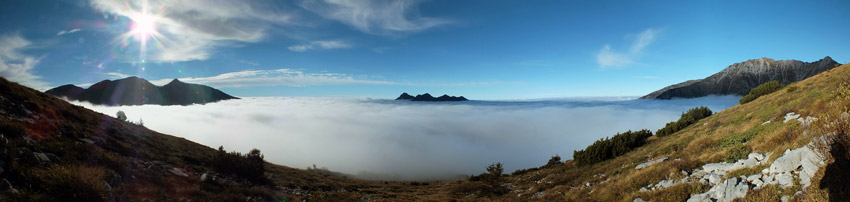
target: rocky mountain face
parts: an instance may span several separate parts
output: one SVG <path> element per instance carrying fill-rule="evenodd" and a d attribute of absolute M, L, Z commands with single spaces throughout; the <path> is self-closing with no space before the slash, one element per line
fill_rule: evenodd
<path fill-rule="evenodd" d="M 712 95 L 746 95 L 753 88 L 761 84 L 769 81 L 776 80 L 783 84 L 788 84 L 806 79 L 824 71 L 832 69 L 841 65 L 828 56 L 820 60 L 813 62 L 804 62 L 796 60 L 775 60 L 767 58 L 754 59 L 731 65 L 722 71 L 703 79 L 685 81 L 681 83 L 669 86 L 641 97 L 641 99 L 670 99 L 675 97 L 684 98 L 691 98 Z"/>
<path fill-rule="evenodd" d="M 153 84 L 144 79 L 136 77 L 129 77 L 127 78 L 113 81 L 109 80 L 105 80 L 97 83 L 85 89 L 69 84 L 48 90 L 45 93 L 74 100 L 86 101 L 94 104 L 113 105 L 141 105 L 146 104 L 169 105 L 186 105 L 207 103 L 230 99 L 238 99 L 219 90 L 203 85 L 185 83 L 176 79 L 165 85 L 160 87 Z"/>

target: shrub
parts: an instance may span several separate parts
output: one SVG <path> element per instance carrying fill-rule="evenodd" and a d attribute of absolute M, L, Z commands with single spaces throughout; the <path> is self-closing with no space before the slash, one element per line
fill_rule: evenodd
<path fill-rule="evenodd" d="M 219 149 L 213 159 L 212 164 L 216 171 L 220 173 L 233 175 L 244 178 L 252 182 L 259 183 L 266 183 L 267 181 L 264 175 L 265 170 L 264 165 L 264 157 L 258 149 L 253 149 L 247 154 L 243 155 L 238 152 L 231 152 L 229 153 L 224 150 L 223 146 L 220 146 Z"/>
<path fill-rule="evenodd" d="M 712 115 L 713 112 L 707 107 L 703 106 L 701 107 L 697 107 L 689 110 L 681 115 L 680 119 L 674 122 L 670 122 L 666 124 L 664 128 L 657 130 L 656 135 L 660 137 L 672 134 L 679 131 L 696 122 L 702 119 Z"/>
<path fill-rule="evenodd" d="M 561 161 L 561 157 L 560 156 L 556 154 L 556 155 L 551 157 L 547 164 L 542 167 L 546 168 L 558 165 L 562 163 Z"/>
<path fill-rule="evenodd" d="M 127 117 L 125 113 L 125 112 L 119 110 L 116 115 L 116 118 L 122 121 L 127 121 Z"/>
<path fill-rule="evenodd" d="M 737 146 L 729 149 L 726 153 L 724 160 L 729 163 L 736 162 L 737 160 L 746 158 L 748 154 L 752 152 L 750 148 L 743 144 L 741 144 Z"/>
<path fill-rule="evenodd" d="M 624 133 L 619 133 L 612 137 L 598 140 L 584 150 L 574 151 L 573 159 L 579 166 L 593 164 L 617 157 L 627 153 L 632 150 L 645 144 L 648 137 L 652 136 L 652 132 L 648 130 L 644 129 L 639 131 L 628 131 Z"/>
<path fill-rule="evenodd" d="M 739 100 L 739 104 L 744 104 L 753 100 L 757 99 L 758 97 L 772 93 L 783 88 L 785 85 L 782 84 L 775 80 L 771 81 L 769 81 L 758 86 L 750 90 L 750 92 Z"/>

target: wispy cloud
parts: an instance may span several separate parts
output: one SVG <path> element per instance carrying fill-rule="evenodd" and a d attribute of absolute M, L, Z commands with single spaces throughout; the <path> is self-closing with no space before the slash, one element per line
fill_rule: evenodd
<path fill-rule="evenodd" d="M 609 44 L 604 45 L 601 50 L 597 54 L 596 59 L 601 68 L 616 67 L 622 67 L 634 63 L 636 59 L 642 56 L 645 48 L 654 42 L 661 31 L 657 29 L 648 29 L 634 36 L 634 41 L 628 51 L 620 52 L 613 50 Z"/>
<path fill-rule="evenodd" d="M 418 12 L 418 6 L 421 1 L 414 0 L 410 1 L 376 0 L 346 1 L 344 0 L 307 0 L 298 4 L 305 9 L 316 13 L 322 17 L 338 21 L 353 27 L 363 32 L 374 34 L 389 35 L 408 32 L 415 32 L 425 30 L 437 26 L 446 24 L 451 22 L 451 20 L 440 18 L 420 16 Z"/>
<path fill-rule="evenodd" d="M 396 84 L 394 82 L 377 80 L 363 79 L 356 78 L 350 75 L 335 73 L 307 73 L 297 70 L 282 68 L 284 69 L 266 70 L 248 70 L 235 72 L 231 72 L 209 77 L 199 77 L 179 78 L 179 80 L 190 83 L 194 83 L 208 85 L 219 88 L 232 87 L 267 86 L 303 86 L 326 85 L 359 84 L 384 85 Z M 168 83 L 171 79 L 152 80 L 151 82 L 158 85 L 162 85 Z"/>
<path fill-rule="evenodd" d="M 0 75 L 11 81 L 17 82 L 28 87 L 41 90 L 46 89 L 48 86 L 46 82 L 40 81 L 41 77 L 34 74 L 33 71 L 34 66 L 38 64 L 41 58 L 30 56 L 20 52 L 22 50 L 29 48 L 32 44 L 18 33 L 13 33 L 0 36 Z"/>
<path fill-rule="evenodd" d="M 67 34 L 74 33 L 82 30 L 78 28 L 76 29 L 66 30 L 62 30 L 57 33 L 56 35 L 59 36 Z"/>
<path fill-rule="evenodd" d="M 335 49 L 350 48 L 351 46 L 350 44 L 344 41 L 338 40 L 327 40 L 323 41 L 313 41 L 309 43 L 290 46 L 287 48 L 291 51 L 300 52 L 317 49 Z"/>
<path fill-rule="evenodd" d="M 257 42 L 263 38 L 268 27 L 272 25 L 289 25 L 293 22 L 291 13 L 285 12 L 273 2 L 249 1 L 182 0 L 178 1 L 157 0 L 141 1 L 132 1 L 94 0 L 90 3 L 96 9 L 104 12 L 132 18 L 142 15 L 142 9 L 148 9 L 148 13 L 158 15 L 155 23 L 156 29 L 162 37 L 156 39 L 160 47 L 148 54 L 150 60 L 167 62 L 178 61 L 204 60 L 210 57 L 211 53 L 215 48 L 237 42 Z"/>

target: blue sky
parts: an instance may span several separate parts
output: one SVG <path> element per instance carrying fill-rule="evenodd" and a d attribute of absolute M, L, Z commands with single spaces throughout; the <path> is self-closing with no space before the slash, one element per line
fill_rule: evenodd
<path fill-rule="evenodd" d="M 69 83 L 85 85 L 108 79 L 138 76 L 162 84 L 174 78 L 215 87 L 237 96 L 305 96 L 393 98 L 402 92 L 461 95 L 474 99 L 521 99 L 587 96 L 640 96 L 674 83 L 706 77 L 734 63 L 756 58 L 793 59 L 809 62 L 830 56 L 840 63 L 850 62 L 850 1 L 493 1 L 352 1 L 318 0 L 291 1 L 163 0 L 133 1 L 94 0 L 88 1 L 2 1 L 0 8 L 0 76 L 42 90 Z"/>

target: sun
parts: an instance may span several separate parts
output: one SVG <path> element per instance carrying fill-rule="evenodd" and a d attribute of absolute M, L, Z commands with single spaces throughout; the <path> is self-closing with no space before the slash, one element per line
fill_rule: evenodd
<path fill-rule="evenodd" d="M 132 18 L 133 22 L 131 26 L 131 33 L 143 39 L 145 39 L 156 33 L 156 27 L 155 25 L 156 17 L 151 15 L 146 15 L 142 14 Z"/>

